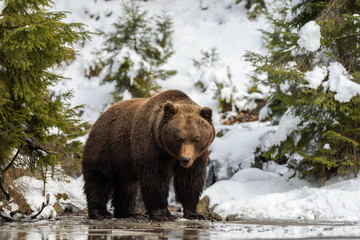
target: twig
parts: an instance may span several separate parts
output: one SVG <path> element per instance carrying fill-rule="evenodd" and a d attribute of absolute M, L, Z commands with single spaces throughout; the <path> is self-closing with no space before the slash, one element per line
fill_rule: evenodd
<path fill-rule="evenodd" d="M 350 38 L 360 37 L 360 34 L 352 34 L 354 35 L 350 35 L 335 39 L 337 41 L 339 41 Z"/>
<path fill-rule="evenodd" d="M 43 210 L 47 205 L 48 207 L 50 195 L 48 193 L 46 196 L 46 203 L 44 202 L 43 201 L 42 206 L 39 212 L 36 214 L 32 216 L 31 215 L 31 219 L 35 219 Z"/>
<path fill-rule="evenodd" d="M 5 173 L 14 163 L 17 157 L 21 150 L 22 146 L 22 144 L 21 144 L 16 153 L 13 157 L 9 164 L 3 169 L 0 171 L 3 173 Z"/>
<path fill-rule="evenodd" d="M 22 146 L 22 144 L 21 144 L 18 149 L 16 153 L 13 157 L 12 159 L 7 166 L 3 169 L 1 169 L 0 176 L 0 188 L 3 193 L 8 201 L 10 200 L 10 195 L 8 191 L 6 190 L 4 185 L 3 184 L 3 175 L 14 163 L 17 157 L 21 150 Z"/>
<path fill-rule="evenodd" d="M 2 209 L 14 201 L 12 200 L 10 201 L 9 201 L 6 203 L 0 206 L 0 215 L 1 219 L 2 219 L 8 222 L 13 221 L 15 220 L 11 218 L 3 215 L 2 213 Z"/>
<path fill-rule="evenodd" d="M 2 208 L 6 207 L 8 205 L 14 201 L 15 200 L 10 200 L 12 201 L 9 201 L 4 204 L 0 206 L 0 210 L 2 210 Z"/>
<path fill-rule="evenodd" d="M 3 178 L 1 173 L 0 175 L 0 188 L 3 193 L 8 201 L 10 200 L 10 195 L 5 188 L 3 184 Z"/>
<path fill-rule="evenodd" d="M 26 141 L 30 149 L 31 147 L 33 151 L 34 150 L 41 150 L 48 154 L 52 154 L 56 155 L 56 153 L 45 148 L 39 145 L 34 142 L 33 142 L 29 139 L 24 140 Z"/>

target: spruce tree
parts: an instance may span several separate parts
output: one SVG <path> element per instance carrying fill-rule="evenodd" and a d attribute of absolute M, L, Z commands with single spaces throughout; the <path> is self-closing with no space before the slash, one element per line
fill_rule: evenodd
<path fill-rule="evenodd" d="M 53 3 L 48 0 L 27 0 L 23 1 L 7 0 L 0 16 L 0 158 L 1 178 L 3 173 L 15 164 L 35 170 L 51 167 L 58 163 L 67 164 L 80 156 L 81 143 L 75 139 L 85 134 L 84 128 L 87 124 L 80 121 L 78 117 L 81 106 L 70 107 L 68 101 L 72 94 L 71 91 L 61 94 L 56 94 L 52 89 L 55 83 L 64 78 L 51 70 L 56 67 L 61 67 L 63 63 L 74 58 L 75 52 L 72 47 L 75 42 L 89 37 L 81 23 L 66 23 L 61 21 L 66 17 L 66 12 L 51 12 L 49 9 Z"/>
<path fill-rule="evenodd" d="M 198 60 L 193 58 L 193 65 L 197 70 L 195 77 L 195 86 L 199 87 L 202 91 L 208 94 L 214 96 L 212 97 L 218 101 L 218 107 L 221 113 L 225 114 L 228 112 L 234 112 L 239 109 L 236 106 L 237 101 L 242 98 L 237 96 L 237 91 L 235 87 L 232 82 L 232 77 L 229 66 L 221 62 L 221 60 L 216 48 L 212 48 L 208 51 L 201 51 L 201 56 Z"/>
<path fill-rule="evenodd" d="M 172 23 L 171 19 L 164 11 L 162 15 L 153 17 L 149 17 L 147 11 L 143 10 L 139 4 L 131 1 L 128 3 L 123 2 L 122 7 L 123 13 L 114 24 L 115 31 L 108 33 L 103 33 L 106 38 L 105 47 L 99 54 L 99 61 L 97 65 L 102 71 L 100 75 L 104 82 L 116 82 L 116 89 L 113 95 L 115 101 L 121 100 L 125 91 L 129 91 L 133 97 L 149 97 L 157 91 L 159 87 L 157 80 L 165 80 L 177 72 L 163 69 L 162 66 L 173 53 L 172 44 Z"/>
<path fill-rule="evenodd" d="M 272 31 L 263 31 L 270 54 L 266 57 L 251 52 L 246 55 L 247 59 L 253 63 L 256 68 L 255 80 L 271 87 L 273 91 L 269 97 L 268 104 L 273 119 L 279 120 L 281 116 L 290 114 L 300 119 L 299 125 L 280 145 L 270 147 L 264 155 L 268 158 L 276 160 L 295 153 L 300 154 L 303 158 L 295 167 L 301 171 L 302 175 L 311 178 L 320 179 L 320 185 L 335 173 L 345 173 L 352 171 L 356 177 L 359 169 L 360 117 L 360 53 L 359 36 L 360 19 L 359 14 L 360 2 L 353 0 L 338 0 L 324 1 L 316 0 L 290 1 L 282 0 L 283 4 L 269 19 L 272 25 Z M 310 42 L 305 38 L 317 35 L 318 29 L 321 36 Z M 346 94 L 338 89 L 340 85 L 345 86 Z M 261 74 L 264 78 L 258 78 Z"/>
<path fill-rule="evenodd" d="M 259 15 L 266 12 L 266 4 L 264 0 L 236 0 L 236 4 L 243 2 L 246 2 L 245 7 L 248 11 L 247 13 L 250 18 L 253 19 L 254 19 Z"/>

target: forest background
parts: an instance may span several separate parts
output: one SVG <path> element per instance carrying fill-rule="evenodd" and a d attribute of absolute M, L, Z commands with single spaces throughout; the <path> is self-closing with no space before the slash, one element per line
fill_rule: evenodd
<path fill-rule="evenodd" d="M 359 169 L 360 114 L 359 43 L 359 1 L 338 1 L 280 0 L 172 1 L 57 1 L 39 0 L 17 1 L 1 1 L 0 30 L 0 178 L 3 203 L 2 213 L 6 219 L 17 219 L 36 214 L 42 209 L 42 217 L 54 217 L 64 211 L 83 211 L 85 198 L 79 191 L 82 184 L 80 164 L 82 148 L 88 131 L 100 113 L 113 103 L 135 97 L 149 97 L 163 90 L 174 88 L 183 90 L 199 104 L 213 108 L 217 137 L 212 146 L 203 202 L 207 202 L 204 211 L 210 211 L 224 219 L 231 215 L 240 218 L 286 218 L 358 220 L 359 204 L 350 204 L 360 196 L 355 187 L 360 185 L 357 176 Z M 267 197 L 272 205 L 266 209 L 260 202 Z M 332 200 L 340 196 L 343 202 L 334 204 Z M 175 202 L 171 193 L 168 201 Z M 294 207 L 300 211 L 291 212 Z M 306 201 L 313 204 L 306 206 Z"/>

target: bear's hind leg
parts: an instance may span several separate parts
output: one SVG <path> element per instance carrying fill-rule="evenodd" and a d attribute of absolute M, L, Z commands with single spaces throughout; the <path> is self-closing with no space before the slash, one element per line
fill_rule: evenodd
<path fill-rule="evenodd" d="M 136 200 L 137 192 L 137 188 L 138 190 L 137 184 L 131 184 L 127 186 L 123 186 L 119 184 L 120 185 L 116 186 L 113 194 L 113 198 L 112 203 L 114 207 L 114 217 L 117 218 L 126 218 L 131 217 L 135 215 Z"/>
<path fill-rule="evenodd" d="M 84 182 L 85 180 L 84 188 L 84 192 L 86 196 L 87 200 L 88 210 L 88 215 L 90 219 L 98 219 L 96 220 L 105 219 L 112 219 L 112 214 L 107 211 L 106 205 L 109 200 L 110 195 L 112 191 L 110 185 L 106 179 L 99 177 L 95 177 L 91 178 L 84 174 Z"/>

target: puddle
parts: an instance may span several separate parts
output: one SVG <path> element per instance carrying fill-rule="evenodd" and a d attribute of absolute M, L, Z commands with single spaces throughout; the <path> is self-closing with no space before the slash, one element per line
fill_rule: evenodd
<path fill-rule="evenodd" d="M 150 222 L 146 219 L 118 219 L 97 221 L 84 219 L 84 216 L 63 216 L 60 220 L 52 221 L 42 221 L 18 223 L 2 223 L 0 227 L 0 239 L 13 240 L 28 240 L 32 239 L 55 240 L 81 240 L 85 239 L 98 240 L 103 239 L 110 240 L 128 240 L 132 239 L 141 240 L 166 239 L 276 239 L 297 239 L 301 238 L 306 239 L 360 239 L 360 227 L 358 223 L 331 222 L 316 223 L 293 221 L 269 221 L 265 222 L 257 221 L 227 222 L 195 221 L 191 221 L 180 219 L 174 222 Z"/>

